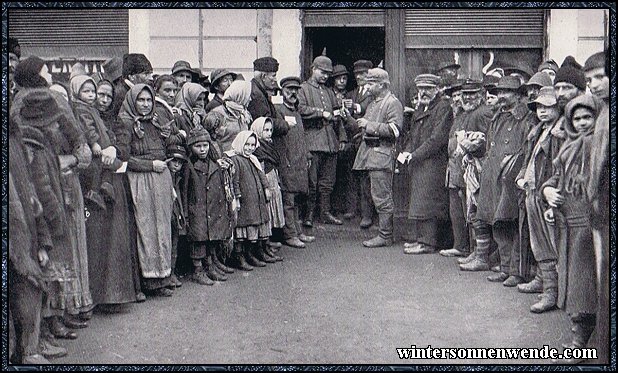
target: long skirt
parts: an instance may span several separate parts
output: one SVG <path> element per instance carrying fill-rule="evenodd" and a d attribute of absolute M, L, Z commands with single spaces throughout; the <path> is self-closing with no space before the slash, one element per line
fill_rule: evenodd
<path fill-rule="evenodd" d="M 131 242 L 135 238 L 130 235 L 130 227 L 129 210 L 123 174 L 114 174 L 111 179 L 114 190 L 115 202 L 107 204 L 107 210 L 92 210 L 86 221 L 86 228 L 88 243 L 89 269 L 89 276 L 92 295 L 95 304 L 118 304 L 136 301 L 136 288 L 134 284 L 134 278 L 135 272 L 139 271 L 132 257 L 133 246 Z"/>
<path fill-rule="evenodd" d="M 85 211 L 81 188 L 78 175 L 75 173 L 61 175 L 62 184 L 65 197 L 65 209 L 67 216 L 69 242 L 70 242 L 71 268 L 75 277 L 73 284 L 59 284 L 65 295 L 66 307 L 67 312 L 73 314 L 90 311 L 94 306 L 90 291 L 88 270 L 89 270 L 86 232 L 85 221 Z"/>
<path fill-rule="evenodd" d="M 272 191 L 272 196 L 269 203 L 270 217 L 271 228 L 281 228 L 285 226 L 285 221 L 283 205 L 282 195 L 279 183 L 279 178 L 277 170 L 274 169 L 266 175 L 270 190 Z"/>
<path fill-rule="evenodd" d="M 139 261 L 142 277 L 146 279 L 162 279 L 171 275 L 171 251 L 172 247 L 171 236 L 171 221 L 173 200 L 172 195 L 173 184 L 170 172 L 166 169 L 163 173 L 149 172 L 128 172 L 127 175 L 129 180 L 137 231 L 137 244 Z"/>

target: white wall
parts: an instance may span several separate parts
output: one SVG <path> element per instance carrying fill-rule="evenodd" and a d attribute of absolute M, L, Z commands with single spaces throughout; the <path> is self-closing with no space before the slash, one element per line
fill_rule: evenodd
<path fill-rule="evenodd" d="M 582 65 L 590 55 L 603 50 L 604 44 L 603 38 L 605 31 L 604 18 L 605 10 L 601 9 L 557 9 L 551 10 L 548 34 L 549 38 L 549 58 L 552 58 L 560 65 L 566 56 L 572 55 Z"/>
<path fill-rule="evenodd" d="M 300 10 L 296 9 L 275 9 L 273 13 L 272 40 L 272 56 L 278 60 L 280 65 L 277 75 L 279 80 L 284 77 L 293 75 L 300 76 L 301 71 L 300 58 L 301 54 L 302 30 L 302 26 L 300 18 Z"/>

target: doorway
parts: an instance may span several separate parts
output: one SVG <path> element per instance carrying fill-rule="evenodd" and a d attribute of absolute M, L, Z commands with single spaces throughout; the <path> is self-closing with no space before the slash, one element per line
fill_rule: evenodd
<path fill-rule="evenodd" d="M 371 60 L 376 67 L 384 59 L 385 53 L 385 31 L 383 27 L 305 27 L 302 65 L 303 73 L 303 80 L 307 79 L 310 75 L 310 67 L 314 58 L 322 54 L 323 49 L 326 48 L 326 54 L 332 61 L 334 65 L 340 64 L 345 66 L 351 74 L 353 70 L 353 63 L 358 60 L 362 59 Z M 347 89 L 354 89 L 353 84 Z M 351 83 L 354 79 L 351 77 Z"/>

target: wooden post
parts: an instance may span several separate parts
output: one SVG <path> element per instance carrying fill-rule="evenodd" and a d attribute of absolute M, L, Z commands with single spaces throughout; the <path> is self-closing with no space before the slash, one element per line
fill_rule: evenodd
<path fill-rule="evenodd" d="M 406 89 L 405 84 L 406 80 L 405 57 L 405 40 L 404 35 L 405 13 L 405 9 L 389 9 L 385 9 L 385 69 L 389 74 L 391 85 L 391 90 L 399 100 L 403 103 L 405 102 L 405 93 Z"/>
<path fill-rule="evenodd" d="M 261 57 L 272 56 L 272 33 L 273 13 L 273 9 L 257 9 L 257 57 L 260 58 Z"/>

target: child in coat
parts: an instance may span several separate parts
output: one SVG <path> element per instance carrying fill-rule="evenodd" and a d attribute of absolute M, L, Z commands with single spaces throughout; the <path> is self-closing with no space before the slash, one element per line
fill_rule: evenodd
<path fill-rule="evenodd" d="M 214 281 L 227 281 L 224 271 L 218 265 L 217 252 L 223 249 L 232 236 L 233 217 L 230 205 L 231 201 L 226 192 L 226 169 L 232 163 L 228 160 L 219 162 L 209 133 L 202 127 L 198 125 L 190 131 L 187 141 L 191 154 L 184 171 L 183 184 L 184 201 L 188 224 L 188 237 L 192 244 L 191 255 L 194 268 L 193 281 L 203 285 L 213 285 Z"/>
<path fill-rule="evenodd" d="M 225 153 L 232 158 L 235 171 L 233 176 L 234 194 L 236 202 L 237 218 L 235 233 L 235 253 L 240 269 L 250 271 L 255 266 L 262 267 L 266 265 L 263 261 L 266 242 L 271 235 L 270 214 L 268 203 L 271 197 L 271 191 L 268 186 L 268 181 L 259 161 L 253 154 L 259 143 L 257 136 L 253 131 L 240 131 L 232 143 L 232 149 Z"/>
<path fill-rule="evenodd" d="M 172 272 L 170 282 L 172 286 L 177 287 L 183 286 L 178 279 L 175 272 L 178 255 L 178 244 L 180 236 L 185 236 L 187 233 L 187 228 L 185 212 L 183 205 L 183 199 L 180 183 L 184 164 L 188 161 L 186 148 L 182 145 L 168 145 L 167 149 L 168 167 L 172 175 L 173 187 L 173 205 L 171 226 L 172 230 L 172 241 L 171 264 Z"/>

